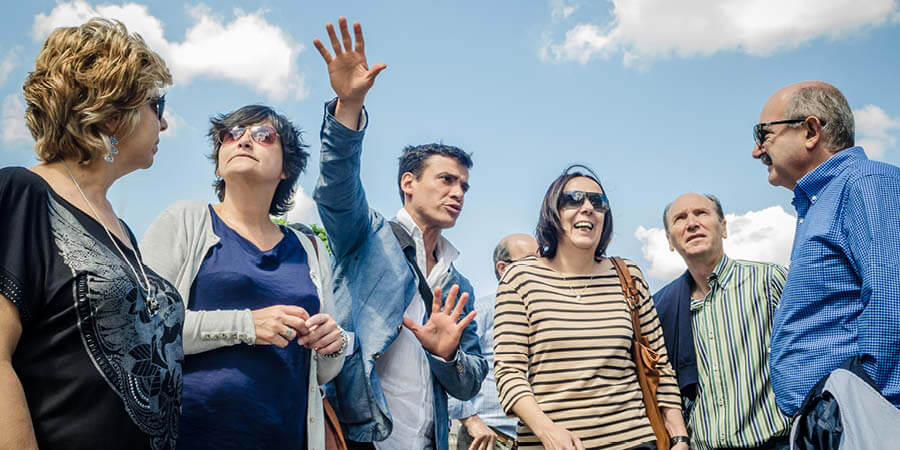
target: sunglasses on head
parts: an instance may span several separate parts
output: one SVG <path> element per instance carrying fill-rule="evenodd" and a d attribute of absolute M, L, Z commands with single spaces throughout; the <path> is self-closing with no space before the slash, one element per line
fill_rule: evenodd
<path fill-rule="evenodd" d="M 157 97 L 149 97 L 151 107 L 154 111 L 160 121 L 162 120 L 165 107 L 165 95 Z"/>
<path fill-rule="evenodd" d="M 268 146 L 274 144 L 278 135 L 277 131 L 272 127 L 268 125 L 256 125 L 251 127 L 237 126 L 228 129 L 222 130 L 220 134 L 220 143 L 225 144 L 240 139 L 248 129 L 250 132 L 250 136 L 252 140 L 259 144 Z"/>
<path fill-rule="evenodd" d="M 559 200 L 559 208 L 564 209 L 576 209 L 582 206 L 586 198 L 588 199 L 595 211 L 604 212 L 609 211 L 609 204 L 608 199 L 604 193 L 598 192 L 588 192 L 577 190 L 575 191 L 566 191 L 561 194 Z"/>

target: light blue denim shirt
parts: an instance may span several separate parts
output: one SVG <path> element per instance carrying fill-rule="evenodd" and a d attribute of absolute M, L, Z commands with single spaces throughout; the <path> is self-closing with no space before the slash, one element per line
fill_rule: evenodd
<path fill-rule="evenodd" d="M 346 330 L 354 334 L 352 352 L 347 356 L 342 370 L 334 380 L 325 387 L 326 396 L 338 415 L 348 439 L 359 442 L 379 441 L 388 437 L 392 429 L 392 420 L 374 363 L 399 334 L 404 312 L 417 291 L 417 280 L 398 243 L 387 220 L 368 206 L 360 176 L 360 157 L 367 116 L 365 110 L 361 115 L 362 130 L 354 131 L 339 123 L 333 116 L 335 100 L 326 103 L 323 123 L 320 134 L 322 144 L 320 177 L 314 195 L 334 257 L 334 319 Z M 449 363 L 429 354 L 428 359 L 432 376 L 436 450 L 447 450 L 449 423 L 447 405 L 448 394 L 459 399 L 468 400 L 478 393 L 489 368 L 479 346 L 474 320 L 464 330 L 455 356 Z M 451 265 L 451 273 L 442 291 L 447 292 L 454 283 L 474 298 L 472 285 Z M 464 315 L 473 309 L 469 302 L 464 309 Z"/>

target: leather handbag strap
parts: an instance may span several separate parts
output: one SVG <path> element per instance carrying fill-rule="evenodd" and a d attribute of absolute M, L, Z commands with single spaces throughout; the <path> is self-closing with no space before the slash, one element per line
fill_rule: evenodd
<path fill-rule="evenodd" d="M 633 316 L 639 311 L 639 293 L 634 284 L 634 280 L 629 271 L 626 264 L 622 258 L 618 257 L 611 257 L 610 259 L 614 266 L 622 287 L 623 293 L 628 302 Z"/>

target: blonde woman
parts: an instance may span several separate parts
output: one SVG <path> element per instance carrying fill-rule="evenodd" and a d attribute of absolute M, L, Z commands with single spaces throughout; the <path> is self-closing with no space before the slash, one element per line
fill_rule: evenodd
<path fill-rule="evenodd" d="M 167 128 L 160 89 L 173 82 L 164 61 L 120 22 L 95 19 L 81 26 L 54 30 L 46 40 L 24 85 L 27 124 L 35 140 L 35 151 L 41 163 L 28 169 L 15 167 L 0 170 L 0 336 L 0 448 L 133 449 L 172 449 L 176 443 L 181 402 L 183 309 L 179 295 L 172 285 L 145 266 L 131 230 L 118 218 L 106 196 L 109 188 L 121 177 L 152 165 L 161 131 Z"/>

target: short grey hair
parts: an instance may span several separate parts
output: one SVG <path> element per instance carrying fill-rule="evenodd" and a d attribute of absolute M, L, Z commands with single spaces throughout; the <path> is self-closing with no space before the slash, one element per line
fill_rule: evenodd
<path fill-rule="evenodd" d="M 497 268 L 497 263 L 500 261 L 508 262 L 512 262 L 512 260 L 508 244 L 505 238 L 498 243 L 493 252 L 493 263 L 495 275 L 499 282 L 501 275 Z"/>
<path fill-rule="evenodd" d="M 785 110 L 785 119 L 804 118 L 811 116 L 817 117 L 823 125 L 823 140 L 832 154 L 855 145 L 855 126 L 853 114 L 845 97 L 837 88 L 823 83 L 811 85 L 803 86 L 797 89 L 789 100 Z M 788 125 L 792 127 L 803 126 L 803 123 Z"/>
<path fill-rule="evenodd" d="M 724 219 L 724 214 L 722 206 L 719 200 L 715 195 L 709 194 L 701 194 L 714 203 L 716 212 L 718 216 L 720 221 Z M 668 236 L 669 232 L 667 218 L 667 214 L 669 210 L 674 202 L 674 201 L 667 204 L 664 209 L 662 218 L 666 235 Z"/>

